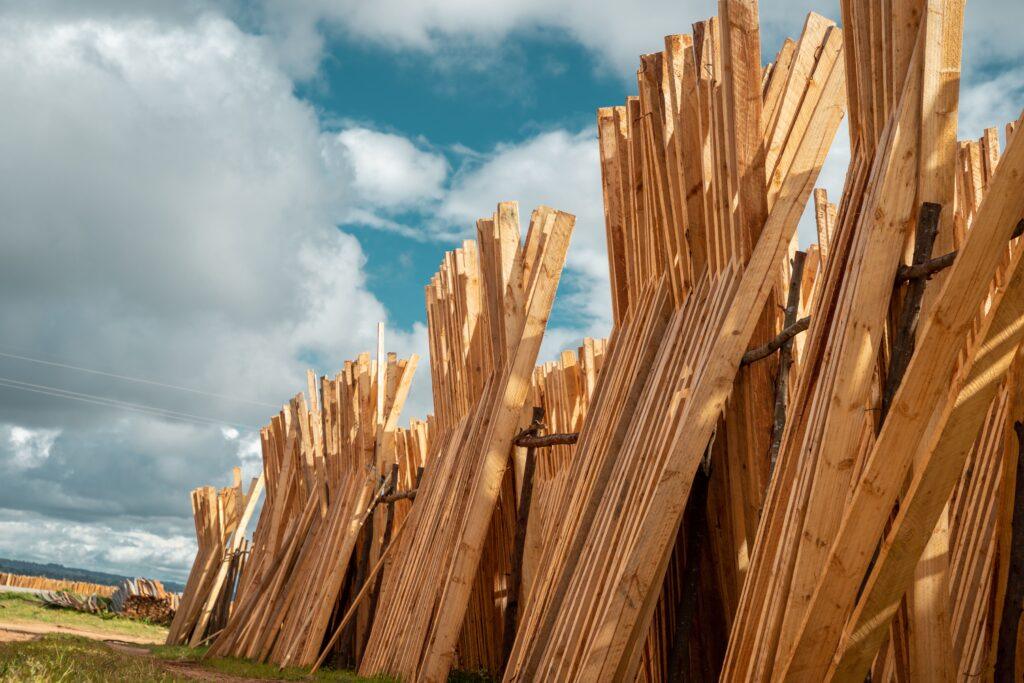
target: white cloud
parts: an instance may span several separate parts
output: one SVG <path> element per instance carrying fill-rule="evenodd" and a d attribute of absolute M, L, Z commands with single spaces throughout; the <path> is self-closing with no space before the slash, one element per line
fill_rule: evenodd
<path fill-rule="evenodd" d="M 448 51 L 464 51 L 468 42 L 485 58 L 512 33 L 565 36 L 585 47 L 600 62 L 628 81 L 632 80 L 639 54 L 662 50 L 662 36 L 672 33 L 690 33 L 693 23 L 718 14 L 718 3 L 713 0 L 646 0 L 628 3 L 615 0 L 496 0 L 486 3 L 463 0 L 378 0 L 370 3 L 359 0 L 303 0 L 287 3 L 265 0 L 257 5 L 258 22 L 291 72 L 303 78 L 315 73 L 330 34 L 375 44 L 390 50 L 415 50 L 444 61 Z M 965 5 L 965 59 L 969 71 L 987 64 L 1007 64 L 1024 57 L 1024 45 L 1016 34 L 1024 19 L 1024 3 L 1001 0 L 973 0 Z M 788 0 L 784 2 L 760 2 L 764 54 L 773 55 L 785 37 L 797 37 L 808 12 L 815 11 L 840 22 L 839 0 Z"/>
<path fill-rule="evenodd" d="M 357 0 L 305 0 L 300 3 L 289 3 L 287 11 L 273 2 L 264 5 L 263 26 L 275 39 L 289 63 L 307 65 L 317 57 L 310 49 L 310 37 L 318 34 L 318 29 L 393 49 L 416 50 L 437 56 L 451 49 L 454 40 L 462 50 L 467 39 L 478 46 L 482 54 L 493 50 L 513 32 L 529 33 L 553 29 L 586 47 L 597 59 L 627 77 L 634 71 L 637 55 L 662 49 L 661 39 L 668 32 L 689 32 L 692 23 L 715 14 L 717 3 L 712 0 L 681 2 L 670 0 L 649 0 L 639 3 L 627 3 L 608 0 L 499 0 L 484 3 L 461 0 L 424 0 L 417 2 L 402 0 L 380 0 L 370 3 Z M 771 9 L 762 8 L 762 14 L 772 14 Z"/>
<path fill-rule="evenodd" d="M 422 149 L 403 136 L 356 126 L 347 128 L 336 134 L 324 136 L 324 157 L 329 169 L 343 182 L 347 179 L 356 196 L 347 198 L 346 204 L 369 205 L 386 209 L 399 209 L 415 203 L 440 198 L 443 184 L 448 174 L 448 165 L 443 155 Z"/>
<path fill-rule="evenodd" d="M 31 469 L 39 466 L 49 459 L 55 441 L 62 431 L 58 429 L 29 429 L 21 426 L 13 425 L 0 431 L 6 431 L 9 450 L 7 461 L 10 465 L 18 469 Z"/>
<path fill-rule="evenodd" d="M 1002 137 L 1005 124 L 1018 118 L 1024 105 L 1024 67 L 1019 65 L 1008 69 L 988 79 L 971 82 L 965 80 L 961 91 L 959 113 L 959 138 L 964 139 L 979 139 L 986 127 L 996 127 Z"/>
<path fill-rule="evenodd" d="M 599 162 L 596 130 L 589 128 L 576 133 L 561 129 L 547 131 L 519 143 L 500 145 L 481 160 L 461 170 L 453 179 L 451 188 L 441 204 L 438 214 L 446 226 L 475 231 L 475 220 L 492 212 L 499 201 L 514 200 L 519 202 L 524 232 L 533 208 L 546 205 L 574 214 L 577 218 L 569 260 L 571 267 L 594 277 L 606 276 L 607 269 Z"/>
<path fill-rule="evenodd" d="M 375 322 L 387 313 L 365 287 L 364 255 L 356 239 L 335 229 L 335 193 L 324 167 L 318 123 L 311 108 L 293 95 L 291 81 L 272 63 L 260 43 L 224 20 L 207 18 L 188 28 L 167 28 L 151 22 L 0 23 L 0 84 L 7 95 L 0 132 L 0 201 L 7 209 L 2 281 L 7 294 L 0 317 L 11 334 L 4 343 L 142 376 L 152 376 L 155 368 L 183 385 L 231 388 L 225 393 L 278 402 L 282 388 L 302 383 L 302 368 L 311 360 L 332 368 L 373 344 Z M 394 179 L 356 165 L 355 188 L 406 180 L 432 164 L 415 154 Z M 409 197 L 435 192 L 420 185 Z M 62 334 L 51 334 L 55 315 Z M 390 203 L 401 199 L 393 195 L 376 198 Z M 390 149 L 408 149 L 389 138 Z M 357 130 L 348 138 L 368 140 Z"/>
<path fill-rule="evenodd" d="M 990 67 L 1016 66 L 1024 55 L 1024 42 L 1020 38 L 1020 28 L 1024 23 L 1024 3 L 1014 0 L 971 0 L 965 4 L 964 19 L 964 51 L 963 58 L 967 80 L 963 85 L 970 86 L 972 80 L 981 81 Z"/>
<path fill-rule="evenodd" d="M 476 219 L 492 214 L 499 201 L 518 201 L 524 235 L 533 209 L 544 204 L 573 214 L 577 219 L 567 260 L 567 269 L 559 295 L 563 311 L 572 311 L 560 328 L 553 326 L 547 338 L 567 342 L 557 348 L 545 341 L 545 358 L 586 335 L 603 337 L 610 330 L 611 314 L 597 139 L 594 128 L 577 131 L 551 129 L 516 143 L 504 143 L 484 152 L 461 148 L 451 150 L 462 162 L 453 174 L 442 156 L 422 149 L 404 137 L 351 127 L 332 137 L 326 155 L 338 176 L 345 167 L 364 168 L 366 183 L 355 182 L 359 195 L 346 201 L 343 221 L 397 233 L 407 238 L 457 243 L 460 239 L 475 237 Z M 406 415 L 424 415 L 429 409 L 429 382 L 422 378 L 413 387 Z M 423 356 L 427 348 L 425 327 L 417 324 L 408 340 L 408 347 Z M 422 219 L 403 223 L 390 218 L 396 205 L 419 215 Z M 313 308 L 310 321 L 323 320 L 325 325 L 344 324 L 343 314 L 317 315 Z M 372 195 L 371 188 L 392 186 L 392 196 Z M 317 336 L 332 336 L 312 323 L 311 328 Z M 379 170 L 372 161 L 359 163 L 360 158 L 386 161 Z M 322 304 L 344 307 L 344 302 L 329 299 Z M 425 365 L 419 376 L 429 374 Z"/>
<path fill-rule="evenodd" d="M 5 208 L 0 256 L 2 346 L 33 356 L 278 405 L 305 386 L 305 367 L 336 373 L 344 360 L 374 347 L 376 322 L 388 318 L 385 308 L 366 288 L 365 257 L 355 237 L 337 230 L 338 192 L 360 196 L 359 178 L 340 190 L 325 165 L 319 124 L 311 106 L 298 99 L 264 40 L 247 35 L 227 20 L 207 15 L 188 24 L 124 18 L 45 20 L 0 15 L 0 83 L 6 103 L 0 110 L 0 205 Z M 0 483 L 0 506 L 28 511 L 91 529 L 108 554 L 81 545 L 78 556 L 111 565 L 154 563 L 179 551 L 160 542 L 159 519 L 177 519 L 180 537 L 191 535 L 188 489 L 202 484 L 226 484 L 232 465 L 253 469 L 253 435 L 230 423 L 258 425 L 269 419 L 269 408 L 3 359 L 0 376 L 177 410 L 215 420 L 209 427 L 126 413 L 0 387 L 0 461 L 16 464 Z M 388 348 L 404 354 L 425 348 L 422 331 L 390 330 Z M 409 173 L 438 171 L 416 153 L 407 156 Z M 127 516 L 135 524 L 106 539 L 102 529 Z M 430 196 L 430 186 L 420 184 L 412 196 Z M 391 206 L 396 196 L 370 197 Z M 409 150 L 389 139 L 390 149 Z"/>
<path fill-rule="evenodd" d="M 196 552 L 196 540 L 171 526 L 161 526 L 158 533 L 129 528 L 122 525 L 88 524 L 55 521 L 34 514 L 0 510 L 0 555 L 27 561 L 54 562 L 71 567 L 82 567 L 99 571 L 166 579 L 184 582 Z"/>
<path fill-rule="evenodd" d="M 30 17 L 93 18 L 154 18 L 165 23 L 187 24 L 204 15 L 216 12 L 264 35 L 267 52 L 288 76 L 303 79 L 313 77 L 330 45 L 330 38 L 340 37 L 395 51 L 416 51 L 443 63 L 453 53 L 466 55 L 466 49 L 475 48 L 476 57 L 462 61 L 460 70 L 472 69 L 475 62 L 487 61 L 511 34 L 521 34 L 569 39 L 585 47 L 600 62 L 629 82 L 634 78 L 638 55 L 662 49 L 662 37 L 670 33 L 691 33 L 691 24 L 719 13 L 716 0 L 643 0 L 628 3 L 615 0 L 496 0 L 484 3 L 465 0 L 378 0 L 372 3 L 359 0 L 257 0 L 243 3 L 236 0 L 183 0 L 171 3 L 153 0 L 0 0 L 0 13 Z M 964 61 L 967 73 L 993 65 L 1012 65 L 1024 55 L 1024 43 L 1018 39 L 1019 26 L 1024 23 L 1024 3 L 1004 0 L 972 0 L 966 4 Z M 808 12 L 812 10 L 840 22 L 839 0 L 791 0 L 760 3 L 762 42 L 766 56 L 774 55 L 784 37 L 796 37 Z"/>
<path fill-rule="evenodd" d="M 247 490 L 248 484 L 245 482 L 250 478 L 259 476 L 263 468 L 260 438 L 258 434 L 253 433 L 240 438 L 237 442 L 237 455 L 240 467 L 242 468 L 243 482 L 243 487 Z"/>

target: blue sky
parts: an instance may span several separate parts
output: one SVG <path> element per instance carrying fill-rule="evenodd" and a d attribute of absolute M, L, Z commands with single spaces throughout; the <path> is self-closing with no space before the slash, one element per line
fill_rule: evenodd
<path fill-rule="evenodd" d="M 314 104 L 325 129 L 358 124 L 404 136 L 444 156 L 454 171 L 471 169 L 478 161 L 471 152 L 484 153 L 500 144 L 522 140 L 553 129 L 583 130 L 593 125 L 597 107 L 622 99 L 627 82 L 611 69 L 597 64 L 582 46 L 550 30 L 539 35 L 517 34 L 502 42 L 501 60 L 472 72 L 469 79 L 458 65 L 424 63 L 423 54 L 395 53 L 376 46 L 332 38 L 317 76 L 297 85 L 296 94 Z M 394 323 L 406 327 L 424 319 L 422 288 L 436 270 L 444 252 L 454 246 L 451 240 L 396 240 L 394 235 L 354 222 L 343 225 L 357 236 L 367 255 L 367 285 L 387 307 Z M 397 215 L 398 220 L 413 227 L 427 218 L 414 209 Z M 488 209 L 487 198 L 481 198 L 481 217 Z M 469 231 L 471 225 L 451 226 Z"/>
<path fill-rule="evenodd" d="M 181 579 L 195 551 L 187 491 L 199 485 L 226 485 L 236 464 L 252 475 L 261 462 L 253 429 L 305 384 L 305 368 L 334 374 L 346 360 L 375 347 L 375 323 L 387 320 L 389 351 L 427 355 L 422 289 L 445 252 L 473 234 L 475 218 L 490 214 L 499 200 L 519 200 L 524 223 L 534 205 L 549 204 L 579 216 L 565 272 L 542 352 L 545 357 L 609 330 L 610 311 L 594 109 L 620 103 L 635 90 L 637 55 L 661 49 L 662 38 L 716 12 L 710 1 L 510 0 L 476 3 L 459 0 L 41 0 L 0 2 L 0 205 L 5 215 L 0 263 L 0 491 L 0 555 Z M 1024 45 L 1017 34 L 1024 21 L 1024 2 L 972 0 L 967 5 L 960 134 L 973 137 L 1016 116 L 1024 100 Z M 763 58 L 770 59 L 785 35 L 796 36 L 809 8 L 837 18 L 837 1 L 761 2 Z M 840 133 L 819 182 L 838 200 L 849 149 Z M 421 417 L 430 410 L 429 374 L 423 364 L 405 415 Z M 813 230 L 807 221 L 800 228 L 805 243 Z"/>

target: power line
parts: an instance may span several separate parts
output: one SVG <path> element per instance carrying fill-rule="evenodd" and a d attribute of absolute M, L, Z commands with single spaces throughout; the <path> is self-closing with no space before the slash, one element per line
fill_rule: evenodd
<path fill-rule="evenodd" d="M 158 407 L 124 401 L 107 397 L 77 392 L 59 388 L 25 382 L 9 378 L 0 377 L 0 385 L 44 395 L 79 401 L 109 407 L 122 409 L 174 420 L 187 421 L 216 426 L 227 425 L 253 431 L 259 429 L 251 425 L 186 413 Z"/>
<path fill-rule="evenodd" d="M 0 377 L 0 386 L 18 389 L 49 396 L 75 400 L 107 407 L 122 409 L 168 419 L 194 422 L 206 425 L 221 426 L 227 425 L 254 431 L 259 428 L 250 425 L 169 410 L 142 404 L 136 404 L 100 396 L 79 393 L 52 387 L 21 382 Z"/>
<path fill-rule="evenodd" d="M 64 368 L 86 373 L 155 386 L 201 395 L 226 399 L 249 404 L 277 409 L 277 405 L 211 392 L 156 381 L 97 370 L 59 362 L 45 360 L 22 355 L 9 353 L 0 351 L 0 356 L 55 367 Z"/>

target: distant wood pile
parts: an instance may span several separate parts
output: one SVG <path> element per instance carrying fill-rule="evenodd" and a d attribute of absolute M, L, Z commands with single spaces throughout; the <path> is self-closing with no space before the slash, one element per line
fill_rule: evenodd
<path fill-rule="evenodd" d="M 95 614 L 109 611 L 109 603 L 96 594 L 82 595 L 65 591 L 47 591 L 40 594 L 40 598 L 47 607 L 66 609 Z"/>
<path fill-rule="evenodd" d="M 117 590 L 116 586 L 103 585 L 86 582 L 52 579 L 44 577 L 19 575 L 0 571 L 0 587 L 7 586 L 49 591 L 68 591 L 84 596 L 96 594 L 105 597 L 110 597 Z"/>
<path fill-rule="evenodd" d="M 87 594 L 75 592 L 65 588 L 42 593 L 40 597 L 46 606 L 92 613 L 111 612 L 130 618 L 145 620 L 159 624 L 170 624 L 179 603 L 179 596 L 175 593 L 165 591 L 161 581 L 140 578 L 123 580 L 112 594 L 105 596 L 95 593 Z M 92 584 L 78 584 L 86 587 Z"/>
<path fill-rule="evenodd" d="M 160 581 L 141 578 L 123 580 L 111 597 L 110 604 L 111 610 L 124 616 L 137 619 L 143 619 L 159 624 L 170 624 L 179 606 L 179 594 L 166 591 Z"/>

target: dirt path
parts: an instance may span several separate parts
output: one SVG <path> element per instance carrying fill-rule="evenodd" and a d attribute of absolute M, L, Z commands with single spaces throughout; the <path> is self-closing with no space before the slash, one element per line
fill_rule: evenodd
<path fill-rule="evenodd" d="M 32 640 L 38 637 L 38 634 L 28 633 L 21 631 L 17 631 L 8 629 L 0 628 L 0 643 L 13 642 L 22 642 Z"/>
<path fill-rule="evenodd" d="M 138 637 L 81 629 L 46 623 L 0 621 L 0 642 L 21 642 L 33 640 L 47 634 L 63 634 L 80 636 L 100 641 L 113 650 L 128 656 L 152 658 L 169 673 L 179 676 L 201 681 L 211 681 L 221 683 L 267 683 L 274 679 L 256 679 L 229 675 L 203 668 L 201 664 L 194 662 L 180 662 L 157 660 L 149 649 L 141 646 L 148 644 L 160 644 L 162 640 L 150 637 Z"/>
<path fill-rule="evenodd" d="M 20 634 L 28 638 L 16 638 L 0 635 L 0 639 L 13 640 L 25 640 L 45 634 L 62 634 L 82 636 L 94 640 L 108 640 L 115 639 L 120 641 L 141 644 L 161 644 L 163 640 L 152 636 L 134 636 L 72 627 L 49 623 L 12 621 L 0 621 L 0 632 Z"/>

